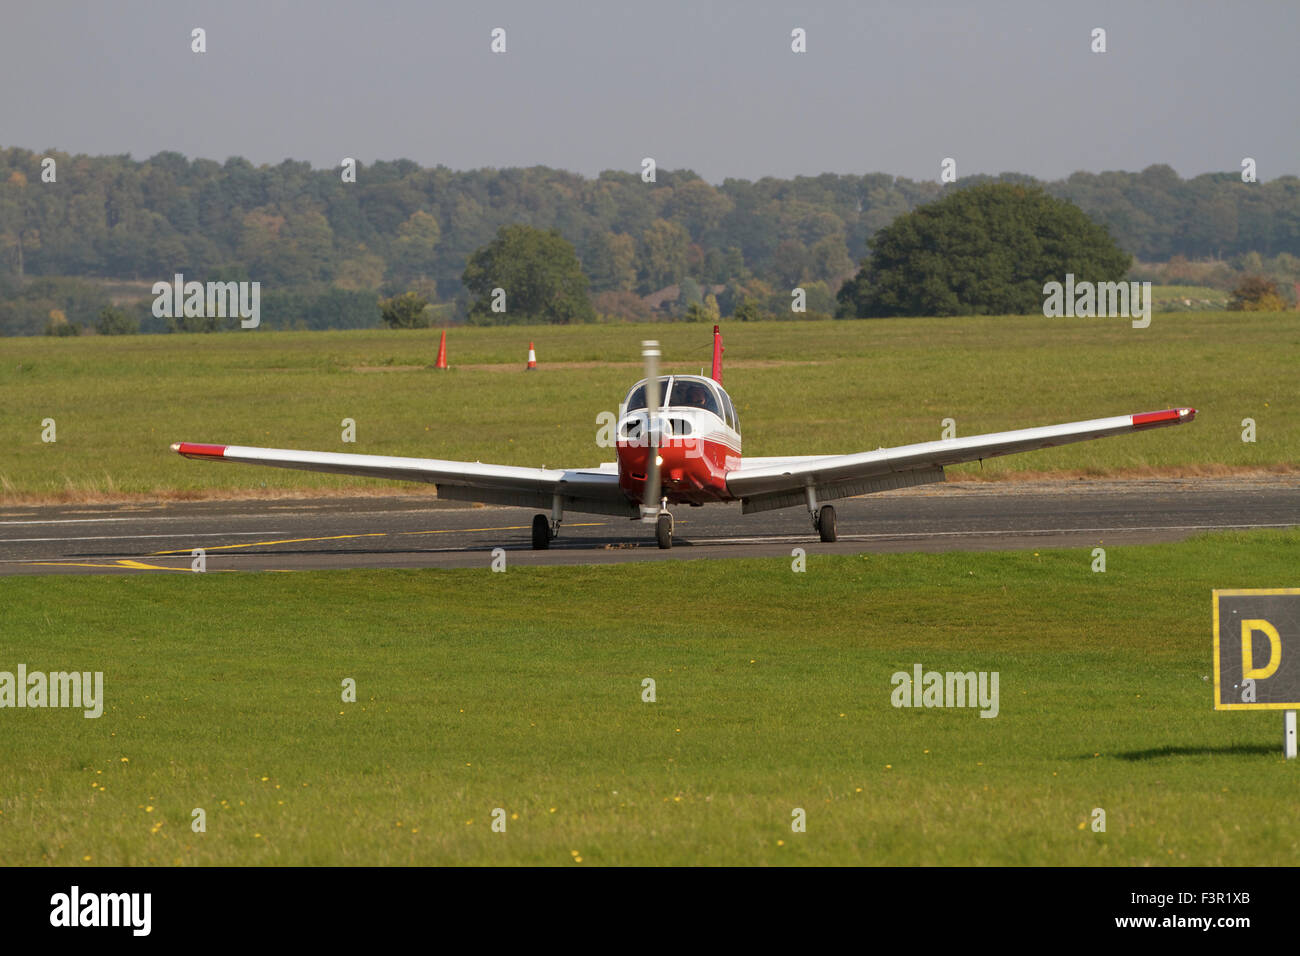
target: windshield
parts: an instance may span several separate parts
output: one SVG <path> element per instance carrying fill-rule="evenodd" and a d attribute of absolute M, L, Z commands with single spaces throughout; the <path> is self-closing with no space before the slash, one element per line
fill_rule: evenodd
<path fill-rule="evenodd" d="M 724 412 L 717 396 L 717 392 L 701 379 L 666 376 L 660 379 L 660 407 L 665 408 L 670 406 L 696 408 L 708 411 L 723 418 Z M 645 384 L 640 384 L 629 395 L 626 407 L 628 412 L 647 408 Z"/>
<path fill-rule="evenodd" d="M 629 396 L 626 407 L 628 412 L 647 408 L 646 387 L 642 384 L 634 389 Z M 668 392 L 672 377 L 664 377 L 659 379 L 660 393 L 659 399 L 661 407 L 667 406 Z"/>

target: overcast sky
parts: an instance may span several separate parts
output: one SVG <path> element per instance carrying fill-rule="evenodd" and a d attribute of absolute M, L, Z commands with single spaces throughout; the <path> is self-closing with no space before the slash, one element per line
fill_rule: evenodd
<path fill-rule="evenodd" d="M 1184 176 L 1239 169 L 1243 156 L 1256 158 L 1260 179 L 1300 173 L 1300 4 L 1289 0 L 1210 2 L 773 2 L 434 2 L 430 0 L 143 2 L 50 2 L 8 4 L 0 31 L 0 145 L 146 158 L 164 149 L 219 160 L 237 154 L 260 164 L 291 158 L 331 167 L 348 155 L 363 161 L 403 158 L 457 168 L 545 165 L 593 175 L 608 167 L 636 171 L 646 155 L 665 168 L 690 168 L 707 179 L 878 172 L 935 180 L 943 157 L 956 158 L 958 175 L 1015 171 L 1046 178 L 1167 163 Z M 193 27 L 207 32 L 207 53 L 190 52 Z M 507 53 L 491 53 L 491 30 L 505 28 Z M 807 53 L 791 52 L 791 30 L 806 29 Z M 1107 53 L 1091 53 L 1091 31 L 1105 28 Z"/>

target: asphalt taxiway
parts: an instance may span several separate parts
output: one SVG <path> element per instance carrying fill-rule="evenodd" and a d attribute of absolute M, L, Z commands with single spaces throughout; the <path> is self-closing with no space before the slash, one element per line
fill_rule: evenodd
<path fill-rule="evenodd" d="M 531 510 L 439 502 L 430 494 L 372 497 L 0 507 L 0 574 L 173 573 L 191 571 L 194 549 L 203 549 L 207 571 L 289 571 L 361 568 L 487 567 L 496 548 L 505 549 L 511 564 L 599 564 L 632 561 L 787 556 L 798 546 L 810 554 L 1088 547 L 1171 541 L 1208 531 L 1290 527 L 1300 524 L 1300 475 L 1242 479 L 1083 480 L 1042 482 L 962 482 L 926 486 L 836 502 L 839 541 L 820 543 L 804 510 L 792 509 L 742 516 L 737 505 L 677 509 L 674 548 L 657 549 L 651 526 L 621 518 L 570 513 L 548 551 L 530 549 Z"/>

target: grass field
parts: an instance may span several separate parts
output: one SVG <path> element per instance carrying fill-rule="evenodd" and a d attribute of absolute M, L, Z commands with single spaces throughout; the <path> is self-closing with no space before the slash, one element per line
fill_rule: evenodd
<path fill-rule="evenodd" d="M 1229 292 L 1208 286 L 1184 285 L 1154 285 L 1151 291 L 1154 308 L 1157 312 L 1164 311 L 1202 310 L 1219 310 L 1226 309 L 1231 296 Z"/>
<path fill-rule="evenodd" d="M 1294 810 L 1300 767 L 1281 758 L 1281 715 L 1212 711 L 1210 589 L 1295 585 L 1300 531 L 1209 535 L 1182 544 L 1109 549 L 1106 573 L 1092 573 L 1086 550 L 810 558 L 805 574 L 781 559 L 486 570 L 230 574 L 0 579 L 0 668 L 103 670 L 107 708 L 98 720 L 64 709 L 0 711 L 0 860 L 7 864 L 1156 864 L 1294 864 L 1300 845 Z M 894 709 L 890 674 L 923 668 L 999 672 L 1000 715 L 987 720 L 971 709 Z M 357 703 L 341 702 L 343 679 L 356 679 Z M 191 832 L 192 809 L 206 810 L 207 832 Z M 793 809 L 807 812 L 807 833 L 791 832 Z M 1093 808 L 1106 810 L 1107 832 L 1091 831 Z M 507 832 L 491 831 L 491 812 L 505 810 Z M 644 678 L 656 680 L 656 702 L 642 702 Z"/>
<path fill-rule="evenodd" d="M 384 486 L 378 482 L 280 470 L 211 466 L 180 459 L 167 450 L 177 440 L 406 455 L 527 465 L 587 466 L 612 456 L 595 445 L 597 413 L 613 409 L 640 374 L 639 342 L 651 336 L 662 340 L 668 369 L 697 372 L 710 361 L 710 329 L 699 325 L 659 324 L 529 328 L 453 329 L 449 334 L 451 372 L 433 371 L 438 331 L 268 332 L 75 339 L 36 338 L 0 340 L 0 495 L 10 502 L 105 495 L 185 495 Z M 1127 320 L 1022 317 L 732 324 L 726 327 L 726 383 L 738 405 L 749 456 L 848 452 L 939 438 L 942 418 L 955 418 L 959 435 L 1189 405 L 1201 411 L 1193 426 L 1022 455 L 954 469 L 953 475 L 1003 476 L 1023 471 L 1099 474 L 1148 469 L 1294 468 L 1300 441 L 1300 323 L 1294 313 L 1158 314 L 1146 330 L 1132 329 Z M 523 373 L 528 342 L 535 340 L 542 370 Z M 357 443 L 343 445 L 341 420 L 355 419 Z M 1257 422 L 1257 442 L 1240 441 L 1244 417 Z M 42 442 L 42 421 L 54 418 L 57 442 Z"/>

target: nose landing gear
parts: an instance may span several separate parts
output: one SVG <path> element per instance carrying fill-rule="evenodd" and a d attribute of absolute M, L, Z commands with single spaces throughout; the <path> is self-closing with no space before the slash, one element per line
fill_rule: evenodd
<path fill-rule="evenodd" d="M 652 506 L 643 506 L 641 510 L 641 520 L 649 523 L 652 519 L 655 524 L 656 540 L 659 548 L 664 550 L 672 548 L 672 536 L 674 525 L 673 516 L 667 511 L 667 496 L 660 498 L 657 514 Z"/>
<path fill-rule="evenodd" d="M 665 550 L 672 548 L 673 519 L 670 513 L 663 510 L 658 516 L 656 520 L 656 537 L 659 548 Z"/>

